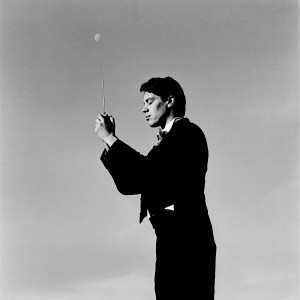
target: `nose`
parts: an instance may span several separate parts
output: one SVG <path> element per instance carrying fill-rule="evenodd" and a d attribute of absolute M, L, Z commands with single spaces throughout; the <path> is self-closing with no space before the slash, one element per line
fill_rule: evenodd
<path fill-rule="evenodd" d="M 145 113 L 149 110 L 148 109 L 145 104 L 142 109 L 142 112 Z"/>

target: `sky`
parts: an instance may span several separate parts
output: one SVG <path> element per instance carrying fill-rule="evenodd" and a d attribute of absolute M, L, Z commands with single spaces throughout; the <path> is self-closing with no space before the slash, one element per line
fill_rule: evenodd
<path fill-rule="evenodd" d="M 139 195 L 125 196 L 118 193 L 110 176 L 99 159 L 104 147 L 94 131 L 96 117 L 102 110 L 101 63 L 105 81 L 106 111 L 116 118 L 116 135 L 140 152 L 146 155 L 156 141 L 156 131 L 148 127 L 142 113 L 142 96 L 139 91 L 140 85 L 152 77 L 172 76 L 181 84 L 187 97 L 187 117 L 203 129 L 207 139 L 210 153 L 205 193 L 217 245 L 216 300 L 290 300 L 299 299 L 299 129 L 299 111 L 298 2 L 290 0 L 204 0 L 200 1 L 98 0 L 0 0 L 1 84 L 1 272 L 0 283 L 1 300 L 154 300 L 153 280 L 155 259 L 155 235 L 149 222 L 138 223 Z M 101 34 L 99 42 L 95 42 L 94 35 Z"/>

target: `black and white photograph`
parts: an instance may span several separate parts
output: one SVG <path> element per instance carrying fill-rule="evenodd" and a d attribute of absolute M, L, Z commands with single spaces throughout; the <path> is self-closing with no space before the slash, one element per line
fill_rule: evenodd
<path fill-rule="evenodd" d="M 299 18 L 299 0 L 0 0 L 0 159 L 0 299 L 8 300 L 296 300 L 300 298 L 300 262 L 299 201 L 300 197 Z"/>

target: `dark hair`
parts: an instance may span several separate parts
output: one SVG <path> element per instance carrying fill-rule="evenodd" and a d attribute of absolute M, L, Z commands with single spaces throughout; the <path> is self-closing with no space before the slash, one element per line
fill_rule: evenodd
<path fill-rule="evenodd" d="M 186 100 L 183 89 L 177 81 L 170 77 L 161 78 L 159 77 L 155 77 L 142 84 L 140 88 L 140 92 L 147 92 L 152 93 L 158 96 L 160 96 L 163 101 L 167 101 L 170 96 L 174 97 L 175 100 L 173 108 L 174 114 L 179 117 L 183 117 L 185 114 L 186 104 Z"/>

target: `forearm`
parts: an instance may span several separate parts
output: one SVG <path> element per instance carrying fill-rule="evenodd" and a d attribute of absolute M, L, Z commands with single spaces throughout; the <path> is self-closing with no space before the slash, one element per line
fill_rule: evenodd
<path fill-rule="evenodd" d="M 141 193 L 142 187 L 142 172 L 144 164 L 145 157 L 126 144 L 117 138 L 113 143 L 109 150 L 105 149 L 101 157 L 101 160 L 104 165 L 111 175 L 120 193 L 128 195 L 133 194 L 137 194 Z"/>

